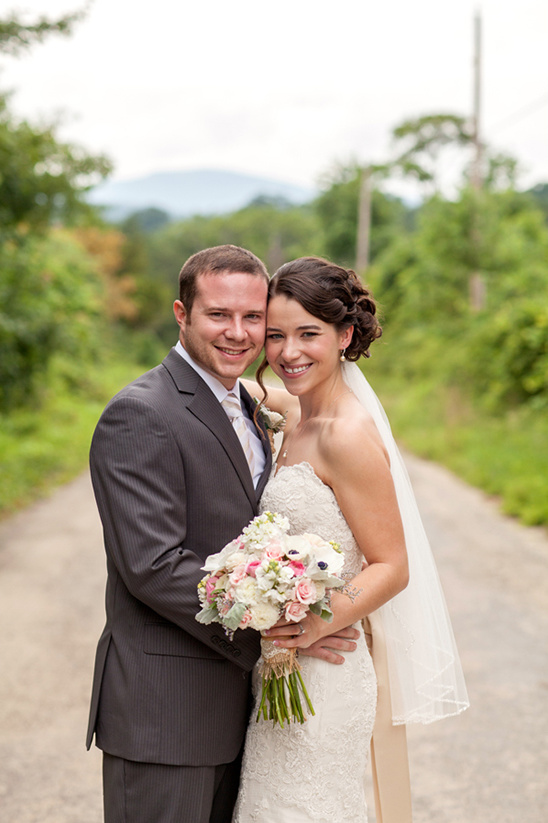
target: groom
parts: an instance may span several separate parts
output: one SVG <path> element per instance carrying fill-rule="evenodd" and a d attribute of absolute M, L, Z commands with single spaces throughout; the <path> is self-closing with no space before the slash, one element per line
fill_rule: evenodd
<path fill-rule="evenodd" d="M 246 249 L 228 245 L 199 251 L 185 263 L 179 276 L 179 297 L 173 307 L 180 330 L 179 341 L 160 365 L 143 375 L 113 398 L 102 414 L 93 437 L 90 460 L 94 491 L 103 526 L 107 560 L 106 625 L 98 644 L 87 741 L 88 749 L 95 733 L 96 745 L 103 750 L 104 823 L 229 823 L 238 787 L 241 752 L 249 713 L 250 673 L 259 655 L 259 636 L 253 631 L 238 631 L 230 641 L 218 624 L 202 625 L 194 619 L 199 607 L 196 589 L 206 557 L 230 542 L 257 513 L 257 504 L 271 469 L 269 438 L 253 422 L 254 403 L 238 379 L 260 354 L 264 340 L 268 274 L 262 262 Z M 351 650 L 350 632 L 306 651 L 331 662 L 340 662 L 333 649 Z"/>

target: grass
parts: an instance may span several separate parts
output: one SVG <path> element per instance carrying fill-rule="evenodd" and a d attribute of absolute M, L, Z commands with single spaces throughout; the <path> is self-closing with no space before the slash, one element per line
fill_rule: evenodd
<path fill-rule="evenodd" d="M 411 452 L 444 465 L 472 485 L 499 498 L 502 511 L 517 518 L 526 525 L 548 525 L 548 415 L 525 408 L 513 410 L 502 416 L 494 416 L 473 405 L 462 390 L 423 382 L 416 385 L 374 373 L 372 381 L 387 410 L 396 438 Z"/>
<path fill-rule="evenodd" d="M 143 366 L 117 361 L 89 374 L 85 393 L 71 394 L 59 380 L 53 379 L 42 399 L 40 408 L 36 410 L 24 409 L 0 417 L 0 518 L 4 518 L 39 498 L 47 496 L 56 487 L 73 479 L 86 467 L 91 437 L 96 423 L 108 399 L 120 388 L 143 371 Z"/>

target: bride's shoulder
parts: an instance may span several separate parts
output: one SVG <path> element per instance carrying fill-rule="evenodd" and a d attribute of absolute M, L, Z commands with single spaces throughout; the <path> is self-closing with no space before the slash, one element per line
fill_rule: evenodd
<path fill-rule="evenodd" d="M 372 416 L 356 401 L 345 408 L 344 413 L 332 419 L 326 427 L 322 440 L 322 450 L 327 463 L 335 468 L 340 467 L 358 466 L 374 468 L 380 465 L 389 465 L 388 455 Z"/>

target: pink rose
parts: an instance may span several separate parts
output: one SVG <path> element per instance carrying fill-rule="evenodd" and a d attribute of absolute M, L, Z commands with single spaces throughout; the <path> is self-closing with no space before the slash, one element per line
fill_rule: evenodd
<path fill-rule="evenodd" d="M 261 565 L 259 560 L 254 560 L 249 562 L 246 569 L 246 573 L 251 576 L 255 578 L 256 576 L 256 572 L 257 568 Z"/>
<path fill-rule="evenodd" d="M 297 601 L 291 601 L 286 605 L 284 613 L 285 619 L 291 621 L 298 622 L 304 618 L 306 614 L 307 610 L 305 606 L 301 603 Z"/>
<path fill-rule="evenodd" d="M 305 572 L 305 567 L 303 563 L 299 561 L 290 561 L 289 566 L 292 569 L 295 576 L 302 576 Z"/>
<path fill-rule="evenodd" d="M 298 601 L 304 604 L 308 605 L 315 602 L 317 599 L 317 591 L 314 582 L 307 578 L 303 578 L 298 581 L 295 587 L 295 595 Z"/>
<path fill-rule="evenodd" d="M 239 564 L 229 575 L 230 582 L 232 586 L 236 586 L 245 578 L 246 574 L 246 564 Z"/>
<path fill-rule="evenodd" d="M 213 592 L 219 579 L 215 576 L 212 576 L 207 579 L 206 584 L 206 599 L 209 604 L 213 601 Z"/>
<path fill-rule="evenodd" d="M 266 547 L 264 551 L 264 556 L 269 559 L 280 560 L 284 555 L 284 549 L 280 543 L 273 540 Z"/>
<path fill-rule="evenodd" d="M 251 610 L 247 609 L 242 618 L 240 622 L 239 627 L 241 629 L 245 628 L 248 625 L 252 619 L 252 615 Z"/>

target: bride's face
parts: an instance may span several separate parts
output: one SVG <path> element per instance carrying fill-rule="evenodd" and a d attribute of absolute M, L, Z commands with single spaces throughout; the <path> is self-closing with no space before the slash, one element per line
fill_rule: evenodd
<path fill-rule="evenodd" d="M 265 351 L 268 362 L 274 373 L 282 379 L 286 388 L 291 394 L 300 395 L 317 388 L 324 384 L 330 388 L 333 382 L 333 378 L 340 370 L 340 350 L 346 348 L 352 336 L 352 330 L 338 332 L 334 326 L 323 321 L 307 312 L 299 302 L 281 294 L 271 299 L 268 305 Z"/>

